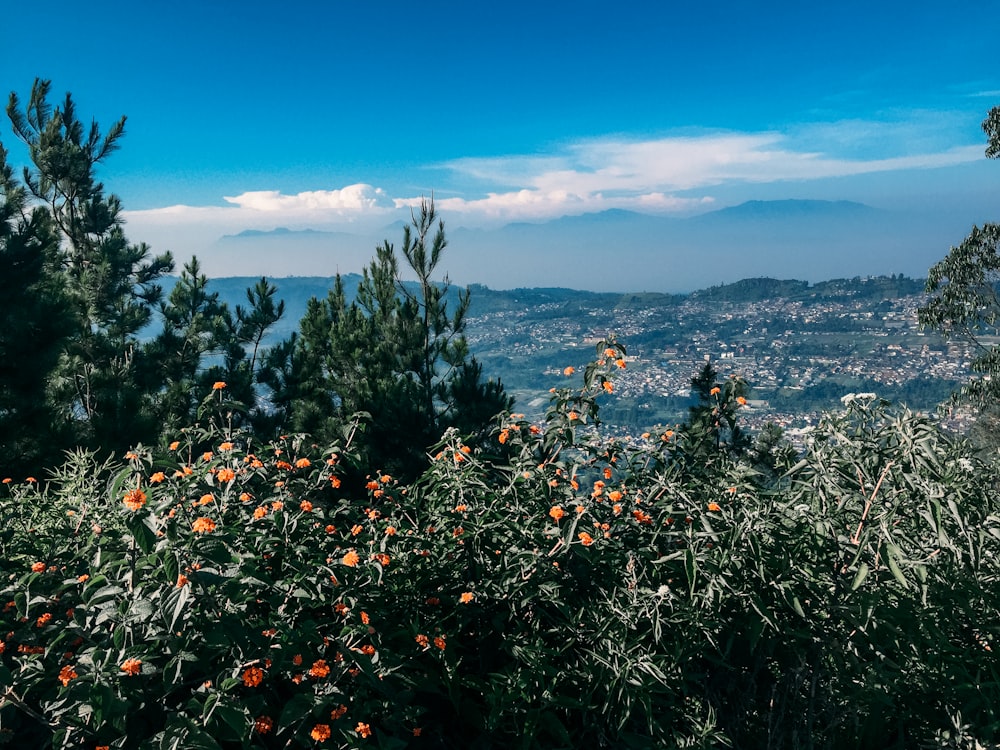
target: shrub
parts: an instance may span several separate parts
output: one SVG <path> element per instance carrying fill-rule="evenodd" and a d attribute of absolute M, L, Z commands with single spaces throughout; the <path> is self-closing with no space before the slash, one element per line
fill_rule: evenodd
<path fill-rule="evenodd" d="M 72 454 L 49 483 L 9 482 L 2 504 L 0 607 L 0 741 L 64 748 L 433 747 L 910 747 L 955 736 L 996 741 L 998 689 L 995 660 L 998 521 L 994 471 L 923 418 L 868 397 L 856 397 L 820 425 L 800 462 L 780 470 L 727 449 L 691 469 L 707 442 L 690 428 L 630 439 L 604 437 L 597 422 L 599 398 L 607 398 L 624 351 L 614 340 L 602 344 L 578 388 L 556 388 L 543 425 L 502 414 L 491 439 L 471 448 L 454 429 L 444 435 L 425 474 L 408 484 L 369 466 L 365 493 L 351 497 L 339 477 L 356 466 L 351 428 L 332 446 L 294 434 L 265 445 L 227 425 L 224 387 L 206 400 L 216 417 L 180 433 L 169 446 L 134 448 L 120 464 L 99 464 L 87 453 Z M 720 410 L 738 415 L 738 389 L 719 388 Z"/>

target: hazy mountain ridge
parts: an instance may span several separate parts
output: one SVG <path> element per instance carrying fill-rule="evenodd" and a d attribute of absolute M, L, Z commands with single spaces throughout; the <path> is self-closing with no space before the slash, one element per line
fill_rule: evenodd
<path fill-rule="evenodd" d="M 498 288 L 526 287 L 536 278 L 554 286 L 609 292 L 636 288 L 635 278 L 641 278 L 645 291 L 675 294 L 760 276 L 801 278 L 814 283 L 834 277 L 903 274 L 912 277 L 923 275 L 968 228 L 957 220 L 954 232 L 926 226 L 920 216 L 904 216 L 857 202 L 791 199 L 747 202 L 688 217 L 646 214 L 619 209 L 563 217 L 542 223 L 516 222 L 493 228 L 467 228 L 445 215 L 449 246 L 441 267 L 462 285 L 486 281 Z M 337 272 L 361 272 L 383 240 L 398 244 L 403 230 L 398 223 L 372 230 L 327 232 L 289 229 L 251 230 L 220 239 L 214 247 L 211 268 L 269 268 L 284 260 L 301 275 L 325 276 Z"/>

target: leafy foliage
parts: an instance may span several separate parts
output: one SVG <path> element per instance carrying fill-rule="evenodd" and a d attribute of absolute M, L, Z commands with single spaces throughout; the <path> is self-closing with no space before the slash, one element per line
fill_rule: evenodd
<path fill-rule="evenodd" d="M 0 551 L 3 562 L 0 673 L 0 739 L 57 747 L 309 747 L 313 745 L 403 747 L 913 747 L 955 736 L 992 743 L 999 732 L 995 620 L 1000 533 L 994 467 L 979 463 L 964 443 L 945 436 L 929 420 L 859 395 L 821 424 L 805 457 L 774 480 L 756 469 L 752 458 L 721 446 L 700 473 L 686 469 L 706 443 L 693 426 L 631 441 L 601 436 L 598 405 L 609 396 L 624 350 L 613 340 L 603 344 L 577 387 L 556 387 L 543 425 L 505 414 L 487 442 L 473 448 L 454 430 L 446 431 L 427 470 L 413 483 L 373 470 L 360 494 L 352 493 L 341 479 L 356 461 L 356 429 L 327 444 L 297 434 L 265 445 L 226 419 L 235 410 L 224 387 L 209 392 L 203 411 L 210 421 L 181 431 L 165 449 L 137 448 L 120 463 L 101 465 L 85 452 L 71 457 L 49 485 L 7 483 Z M 738 397 L 720 389 L 721 408 L 739 411 Z"/>

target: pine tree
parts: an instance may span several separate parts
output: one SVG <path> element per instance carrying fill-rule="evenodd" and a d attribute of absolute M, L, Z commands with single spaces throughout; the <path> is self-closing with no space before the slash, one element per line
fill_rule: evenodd
<path fill-rule="evenodd" d="M 0 309 L 0 453 L 3 457 L 5 475 L 13 474 L 19 480 L 60 459 L 59 448 L 67 442 L 66 428 L 49 398 L 49 386 L 71 324 L 70 308 L 59 266 L 59 237 L 47 211 L 40 208 L 29 209 L 25 188 L 17 183 L 7 162 L 7 152 L 0 146 Z"/>
<path fill-rule="evenodd" d="M 68 343 L 63 350 L 52 381 L 53 397 L 76 428 L 77 442 L 115 452 L 154 435 L 158 427 L 149 408 L 149 393 L 140 387 L 144 353 L 137 335 L 150 321 L 163 290 L 156 281 L 174 266 L 169 253 L 153 257 L 146 244 L 130 244 L 124 234 L 119 198 L 105 194 L 103 185 L 96 179 L 96 168 L 117 149 L 124 130 L 124 116 L 102 135 L 96 122 L 85 128 L 69 93 L 56 109 L 49 104 L 50 82 L 37 79 L 23 108 L 15 92 L 11 94 L 7 110 L 15 135 L 27 145 L 33 167 L 24 169 L 24 182 L 33 197 L 45 205 L 62 241 L 61 260 L 64 282 L 74 318 Z"/>
<path fill-rule="evenodd" d="M 287 421 L 294 429 L 312 433 L 322 439 L 338 439 L 356 413 L 364 414 L 364 432 L 357 440 L 365 471 L 384 470 L 403 477 L 415 477 L 427 464 L 426 450 L 451 426 L 471 437 L 484 430 L 493 416 L 510 408 L 512 402 L 499 382 L 483 381 L 481 367 L 469 353 L 463 330 L 470 299 L 467 291 L 458 294 L 454 313 L 449 310 L 450 283 L 446 276 L 441 284 L 433 280 L 446 244 L 443 223 L 438 221 L 433 202 L 424 202 L 403 234 L 402 256 L 417 282 L 402 282 L 399 260 L 392 243 L 386 242 L 377 248 L 374 260 L 364 271 L 355 300 L 348 305 L 340 276 L 326 300 L 311 299 L 293 346 L 284 350 L 285 362 L 273 368 L 274 402 L 287 410 Z"/>

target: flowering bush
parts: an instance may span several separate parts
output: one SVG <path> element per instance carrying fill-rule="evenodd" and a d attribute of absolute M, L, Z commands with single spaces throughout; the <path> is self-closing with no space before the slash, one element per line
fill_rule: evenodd
<path fill-rule="evenodd" d="M 318 445 L 297 434 L 263 446 L 218 418 L 180 433 L 167 447 L 137 447 L 119 464 L 101 464 L 85 452 L 71 456 L 50 483 L 7 482 L 0 533 L 0 742 L 64 748 L 439 747 L 894 746 L 997 739 L 1000 690 L 992 645 L 997 633 L 999 520 L 993 472 L 923 418 L 860 396 L 822 423 L 801 461 L 763 475 L 752 461 L 727 450 L 693 473 L 690 456 L 702 454 L 706 441 L 689 429 L 665 430 L 634 440 L 604 438 L 597 423 L 598 400 L 609 397 L 625 351 L 613 340 L 602 344 L 578 387 L 556 388 L 543 425 L 505 413 L 488 443 L 472 449 L 455 430 L 443 436 L 427 472 L 409 485 L 371 466 L 363 496 L 348 496 L 339 478 L 357 467 L 349 430 L 341 444 Z M 722 411 L 739 414 L 740 390 L 725 386 L 712 394 Z M 224 408 L 222 387 L 208 398 Z"/>

